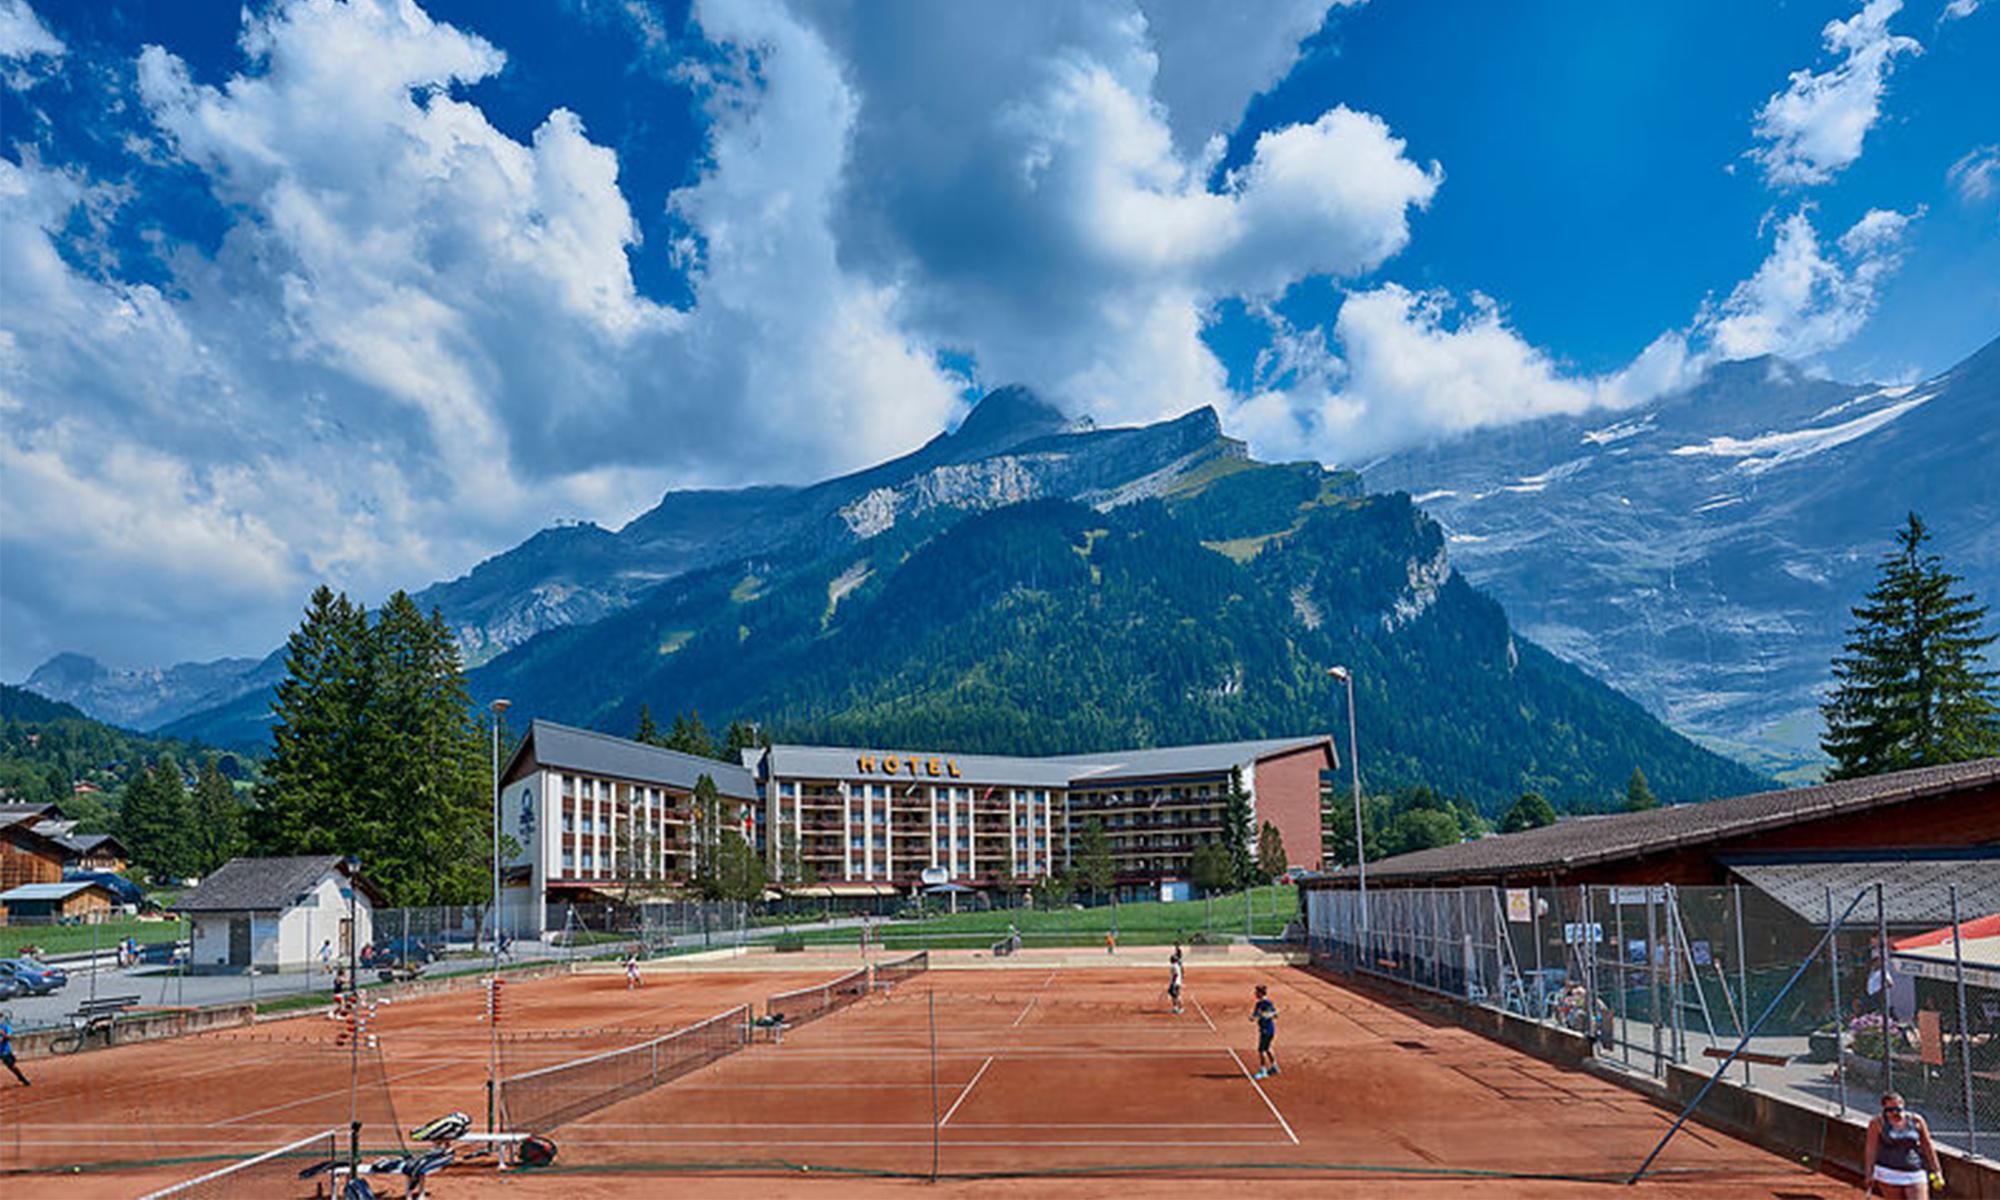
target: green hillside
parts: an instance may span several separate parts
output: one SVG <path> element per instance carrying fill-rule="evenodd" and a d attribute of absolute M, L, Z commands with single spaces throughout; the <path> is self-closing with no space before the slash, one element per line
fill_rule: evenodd
<path fill-rule="evenodd" d="M 1324 667 L 1341 662 L 1356 670 L 1363 767 L 1373 790 L 1417 782 L 1473 799 L 1489 815 L 1530 787 L 1569 807 L 1601 807 L 1639 765 L 1664 801 L 1698 799 L 1766 787 L 1768 780 L 1671 732 L 1629 700 L 1511 633 L 1499 606 L 1441 569 L 1443 533 L 1402 495 L 1358 497 L 1349 478 L 1304 467 L 1245 464 L 1106 513 L 1068 501 L 1034 501 L 971 516 L 936 513 L 809 562 L 740 561 L 673 580 L 630 609 L 593 625 L 547 632 L 474 673 L 476 693 L 511 697 L 523 712 L 628 733 L 642 701 L 659 713 L 698 708 L 711 723 L 746 717 L 783 739 L 995 752 L 1048 753 L 1302 733 L 1345 725 Z"/>
<path fill-rule="evenodd" d="M 132 732 L 91 719 L 74 707 L 15 686 L 0 684 L 0 802 L 58 803 L 66 816 L 77 819 L 83 832 L 111 831 L 121 790 L 135 768 L 156 761 L 163 752 L 174 755 L 183 766 L 191 770 L 207 756 L 197 745 Z M 218 761 L 225 774 L 237 775 L 245 768 L 233 754 L 223 754 Z M 77 792 L 79 783 L 98 789 Z"/>

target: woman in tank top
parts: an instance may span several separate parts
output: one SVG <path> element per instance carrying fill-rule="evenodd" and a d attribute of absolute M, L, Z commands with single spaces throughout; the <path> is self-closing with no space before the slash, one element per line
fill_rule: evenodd
<path fill-rule="evenodd" d="M 1883 1095 L 1881 1114 L 1870 1121 L 1866 1144 L 1864 1170 L 1864 1194 L 1877 1193 L 1891 1200 L 1929 1200 L 1931 1180 L 1943 1187 L 1941 1167 L 1924 1119 L 1906 1108 L 1903 1098 L 1895 1092 Z"/>

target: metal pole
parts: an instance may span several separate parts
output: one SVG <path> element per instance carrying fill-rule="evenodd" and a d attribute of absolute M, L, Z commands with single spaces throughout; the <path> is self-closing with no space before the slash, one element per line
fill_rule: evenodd
<path fill-rule="evenodd" d="M 1666 1134 L 1627 1181 L 1628 1185 L 1636 1184 L 1732 1064 L 1775 1011 L 1784 998 L 1805 974 L 1817 952 L 1817 946 L 1813 954 L 1801 962 L 1785 985 L 1773 999 L 1771 1003 L 1744 1034 L 1728 1057 L 1721 1062 L 1693 1099 L 1686 1105 Z M 1829 927 L 1821 943 L 1831 946 L 1839 927 L 1859 904 L 1866 892 L 1858 891 L 1846 909 L 1837 920 L 1830 918 Z"/>
<path fill-rule="evenodd" d="M 1593 1059 L 1597 1053 L 1601 1042 L 1596 1011 L 1597 995 L 1595 980 L 1597 961 L 1597 943 L 1593 919 L 1594 911 L 1587 885 L 1578 885 L 1580 960 L 1584 968 L 1585 1009 L 1584 1018 L 1584 1032 L 1590 1043 Z"/>
<path fill-rule="evenodd" d="M 1630 995 L 1628 954 L 1623 925 L 1623 903 L 1615 888 L 1606 893 L 1613 909 L 1615 936 L 1617 940 L 1616 958 L 1619 993 L 1619 1010 L 1621 1029 L 1619 1040 L 1622 1048 L 1622 1060 L 1625 1066 L 1630 1067 L 1631 1055 L 1629 1004 Z"/>
<path fill-rule="evenodd" d="M 1350 758 L 1361 919 L 1362 928 L 1365 932 L 1369 926 L 1362 792 L 1358 772 L 1357 727 L 1352 672 L 1342 672 L 1346 684 L 1347 706 L 1350 729 Z"/>
<path fill-rule="evenodd" d="M 358 1112 L 359 1053 L 362 1028 L 358 976 L 358 861 L 351 854 L 348 858 L 349 872 L 348 886 L 349 910 L 347 928 L 349 947 L 347 1006 L 350 1047 L 350 1138 L 348 1172 L 349 1181 L 358 1178 L 360 1132 L 362 1125 Z"/>
<path fill-rule="evenodd" d="M 1541 913 L 1542 899 L 1538 888 L 1530 887 L 1531 934 L 1534 944 L 1535 975 L 1532 995 L 1524 990 L 1524 1004 L 1532 1001 L 1533 1011 L 1524 1014 L 1532 1020 L 1540 1020 L 1544 1014 L 1545 1006 L 1543 995 L 1546 980 L 1541 927 Z"/>
<path fill-rule="evenodd" d="M 1654 889 L 1649 887 L 1646 892 L 1647 902 L 1647 969 L 1649 988 L 1649 1015 L 1652 1032 L 1653 1074 L 1660 1077 L 1664 1072 L 1662 1057 L 1662 1035 L 1658 959 L 1659 944 L 1658 911 L 1654 901 Z"/>
<path fill-rule="evenodd" d="M 927 991 L 930 1061 L 930 1086 L 932 1110 L 933 1152 L 930 1176 L 930 1182 L 936 1184 L 939 1172 L 941 1126 L 939 1113 L 936 1019 L 935 1014 L 935 989 Z"/>
<path fill-rule="evenodd" d="M 1889 948 L 1886 930 L 1886 916 L 1882 886 L 1879 882 L 1874 885 L 1877 915 L 1877 977 L 1881 999 L 1883 1091 L 1894 1091 L 1891 1031 L 1893 1023 L 1893 1011 L 1890 994 L 1891 988 Z"/>
<path fill-rule="evenodd" d="M 1963 1098 L 1966 1120 L 1967 1153 L 1977 1155 L 1977 1122 L 1975 1114 L 1970 1042 L 1967 1020 L 1967 999 L 1965 986 L 1958 888 L 1955 884 L 1949 886 L 1953 939 L 1958 1035 L 1961 1057 Z"/>
<path fill-rule="evenodd" d="M 489 1059 L 487 1133 L 497 1133 L 496 1110 L 499 1046 L 497 1024 L 497 994 L 492 989 L 498 985 L 500 939 L 499 924 L 501 899 L 500 812 L 501 808 L 499 746 L 501 720 L 511 703 L 505 699 L 495 699 L 489 706 L 492 713 L 492 807 L 491 840 L 493 893 L 488 922 L 491 959 L 491 982 L 489 988 Z"/>
<path fill-rule="evenodd" d="M 1743 930 L 1742 895 L 1741 883 L 1732 884 L 1732 905 L 1736 938 L 1736 962 L 1741 1015 L 1737 1019 L 1740 1032 L 1742 1018 L 1747 1016 L 1750 1010 L 1750 1000 L 1747 990 L 1747 955 Z M 1751 1064 L 1746 1058 L 1743 1062 L 1744 1081 L 1746 1085 L 1751 1084 Z"/>
<path fill-rule="evenodd" d="M 1846 1109 L 1846 1091 L 1844 1071 L 1844 1039 L 1842 1035 L 1843 1018 L 1840 997 L 1838 946 L 1837 939 L 1829 937 L 1826 941 L 1829 957 L 1829 968 L 1831 984 L 1831 1003 L 1833 1012 L 1835 1068 L 1838 1096 L 1838 1112 L 1844 1117 Z M 1830 887 L 1823 887 L 1830 932 L 1833 928 L 1833 904 Z M 1857 893 L 1856 903 L 1860 898 L 1864 893 Z"/>
<path fill-rule="evenodd" d="M 1672 1034 L 1671 1049 L 1673 1061 L 1678 1064 L 1686 1062 L 1685 1031 L 1683 1018 L 1684 1010 L 1680 967 L 1679 946 L 1681 942 L 1677 896 L 1671 885 L 1663 885 L 1663 902 L 1666 906 L 1670 1028 Z"/>

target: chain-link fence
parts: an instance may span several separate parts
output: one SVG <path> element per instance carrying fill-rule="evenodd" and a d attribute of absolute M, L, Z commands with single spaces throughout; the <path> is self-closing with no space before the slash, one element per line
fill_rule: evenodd
<path fill-rule="evenodd" d="M 1845 1116 L 1873 1115 L 1883 1092 L 1895 1090 L 1926 1118 L 1937 1141 L 1993 1157 L 2000 1151 L 2000 913 L 1972 910 L 1957 886 L 1832 888 L 1793 878 L 1768 891 L 1757 887 L 1589 886 L 1562 888 L 1376 889 L 1364 899 L 1356 891 L 1320 890 L 1307 894 L 1308 936 L 1316 961 L 1338 970 L 1381 976 L 1589 1036 L 1600 1059 L 1656 1076 L 1673 1063 L 1706 1074 L 1732 1058 L 1728 1080 Z M 1980 909 L 1992 898 L 1980 888 Z"/>

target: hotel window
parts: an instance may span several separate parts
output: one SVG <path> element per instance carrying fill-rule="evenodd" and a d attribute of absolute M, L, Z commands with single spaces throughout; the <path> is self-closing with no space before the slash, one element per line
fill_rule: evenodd
<path fill-rule="evenodd" d="M 570 852 L 564 852 L 561 856 L 561 863 L 562 869 L 566 872 L 574 869 L 575 863 L 574 854 Z"/>
<path fill-rule="evenodd" d="M 573 812 L 566 807 L 562 813 L 561 832 L 565 834 L 575 833 L 574 827 L 575 821 Z"/>

